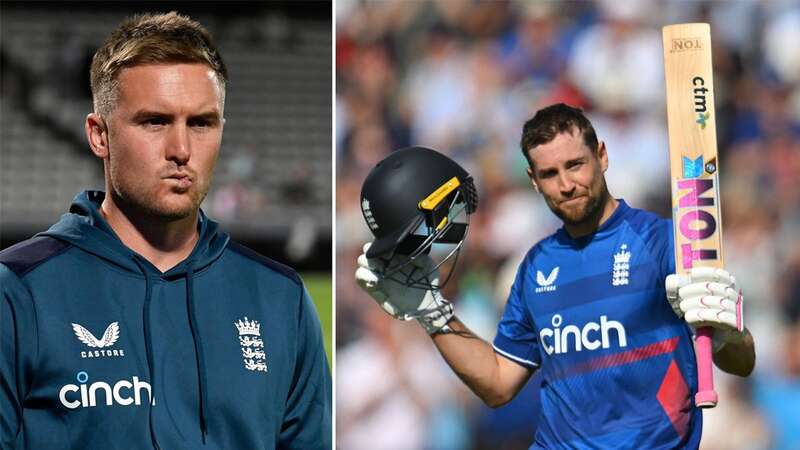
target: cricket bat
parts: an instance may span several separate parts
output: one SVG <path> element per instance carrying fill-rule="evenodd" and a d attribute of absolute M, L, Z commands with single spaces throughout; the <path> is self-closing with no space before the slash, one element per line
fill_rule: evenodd
<path fill-rule="evenodd" d="M 662 30 L 667 101 L 673 225 L 677 273 L 684 273 L 696 266 L 708 266 L 718 268 L 723 267 L 722 234 L 719 188 L 719 167 L 716 135 L 710 26 L 704 23 L 666 25 Z M 695 343 L 698 371 L 698 391 L 694 398 L 697 407 L 708 408 L 716 406 L 718 399 L 713 383 L 712 360 L 712 327 L 704 327 L 697 330 Z"/>

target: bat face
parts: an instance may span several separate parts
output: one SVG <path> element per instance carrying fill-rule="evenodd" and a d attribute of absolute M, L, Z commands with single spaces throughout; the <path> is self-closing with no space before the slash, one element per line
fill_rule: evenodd
<path fill-rule="evenodd" d="M 698 265 L 722 268 L 722 257 L 719 194 L 710 33 L 709 24 L 680 24 L 663 27 L 664 54 L 669 136 L 676 268 L 677 272 L 685 272 Z M 698 391 L 695 396 L 695 405 L 705 408 L 716 406 L 718 398 L 713 385 L 712 356 L 712 329 L 708 327 L 697 328 L 696 349 L 698 368 Z"/>
<path fill-rule="evenodd" d="M 664 27 L 663 32 L 671 170 L 673 223 L 674 227 L 676 268 L 678 272 L 685 272 L 695 266 L 722 267 L 722 257 L 717 151 L 712 72 L 710 32 L 708 24 L 681 24 Z"/>

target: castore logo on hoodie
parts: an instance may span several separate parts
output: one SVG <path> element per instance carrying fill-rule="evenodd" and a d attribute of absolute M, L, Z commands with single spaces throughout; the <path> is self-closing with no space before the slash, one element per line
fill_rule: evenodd
<path fill-rule="evenodd" d="M 120 357 L 124 356 L 124 350 L 120 349 L 107 349 L 115 344 L 119 338 L 119 326 L 118 322 L 112 322 L 106 329 L 101 339 L 97 339 L 89 330 L 79 324 L 75 323 L 71 323 L 74 333 L 81 342 L 89 347 L 100 349 L 98 350 L 81 351 L 81 358 L 110 357 Z"/>

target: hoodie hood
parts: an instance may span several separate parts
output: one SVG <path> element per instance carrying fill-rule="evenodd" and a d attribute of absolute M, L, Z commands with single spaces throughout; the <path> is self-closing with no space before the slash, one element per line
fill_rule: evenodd
<path fill-rule="evenodd" d="M 198 223 L 199 239 L 190 255 L 183 261 L 163 274 L 151 263 L 124 245 L 103 217 L 99 209 L 106 193 L 100 191 L 83 191 L 74 198 L 68 213 L 64 214 L 59 221 L 46 231 L 38 235 L 50 236 L 69 243 L 101 258 L 127 271 L 141 274 L 143 266 L 146 275 L 158 275 L 167 278 L 184 275 L 190 270 L 196 272 L 208 266 L 221 256 L 229 240 L 229 236 L 218 229 L 219 225 L 210 219 L 200 210 Z"/>

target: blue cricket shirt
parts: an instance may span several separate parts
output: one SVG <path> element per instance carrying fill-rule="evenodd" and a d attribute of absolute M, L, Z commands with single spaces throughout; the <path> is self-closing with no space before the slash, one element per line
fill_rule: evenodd
<path fill-rule="evenodd" d="M 526 367 L 543 371 L 539 425 L 532 448 L 642 448 L 653 449 L 698 448 L 702 428 L 702 414 L 692 401 L 697 388 L 696 367 L 691 328 L 674 314 L 666 298 L 664 286 L 665 277 L 675 271 L 671 222 L 648 212 L 631 208 L 622 199 L 614 213 L 594 234 L 573 240 L 563 228 L 533 247 L 521 263 L 494 340 L 496 352 Z"/>

